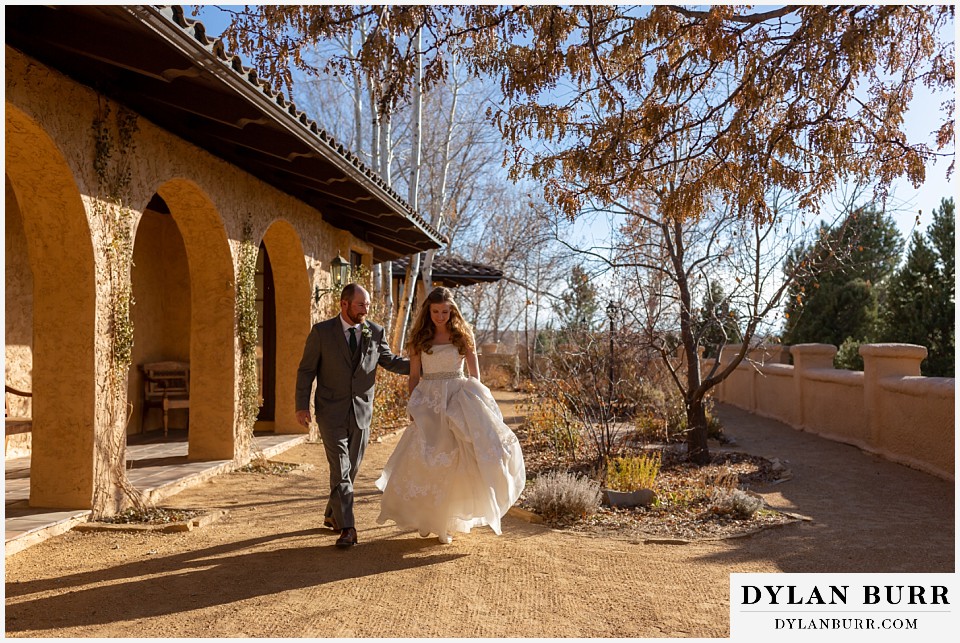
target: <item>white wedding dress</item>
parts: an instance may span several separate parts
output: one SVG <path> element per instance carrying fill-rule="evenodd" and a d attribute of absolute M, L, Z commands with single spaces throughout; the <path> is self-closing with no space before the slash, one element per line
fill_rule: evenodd
<path fill-rule="evenodd" d="M 393 520 L 400 528 L 418 530 L 422 535 L 437 534 L 442 542 L 448 542 L 455 532 L 468 533 L 473 527 L 487 525 L 497 534 L 501 534 L 501 519 L 518 498 L 525 486 L 525 466 L 517 437 L 503 422 L 501 413 L 488 388 L 479 381 L 463 375 L 464 359 L 453 344 L 432 346 L 432 354 L 421 354 L 423 374 L 408 403 L 408 411 L 413 421 L 403 434 L 376 484 L 383 493 L 378 524 Z"/>

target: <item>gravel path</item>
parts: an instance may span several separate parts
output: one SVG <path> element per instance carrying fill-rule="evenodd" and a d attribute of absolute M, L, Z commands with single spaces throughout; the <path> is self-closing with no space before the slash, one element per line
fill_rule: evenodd
<path fill-rule="evenodd" d="M 166 505 L 230 510 L 219 522 L 184 534 L 70 532 L 6 558 L 6 635 L 34 637 L 727 637 L 729 628 L 728 588 L 730 572 L 952 572 L 954 568 L 954 485 L 858 451 L 724 406 L 719 414 L 744 451 L 787 461 L 794 479 L 762 490 L 770 505 L 813 518 L 745 538 L 682 545 L 648 544 L 617 538 L 604 539 L 553 530 L 507 516 L 500 538 L 485 528 L 456 538 L 450 546 L 374 523 L 380 506 L 373 482 L 396 443 L 396 435 L 369 446 L 358 484 L 357 511 L 360 545 L 345 552 L 334 548 L 334 533 L 320 528 L 327 475 L 322 446 L 304 443 L 277 458 L 308 465 L 289 475 L 224 474 L 172 498 Z M 516 417 L 515 396 L 497 392 L 506 417 Z"/>

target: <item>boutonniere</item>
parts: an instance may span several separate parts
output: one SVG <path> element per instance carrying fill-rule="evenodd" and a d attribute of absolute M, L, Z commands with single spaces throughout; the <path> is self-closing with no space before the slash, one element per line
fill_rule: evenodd
<path fill-rule="evenodd" d="M 372 334 L 370 328 L 365 324 L 361 326 L 361 335 L 364 340 L 371 340 Z"/>

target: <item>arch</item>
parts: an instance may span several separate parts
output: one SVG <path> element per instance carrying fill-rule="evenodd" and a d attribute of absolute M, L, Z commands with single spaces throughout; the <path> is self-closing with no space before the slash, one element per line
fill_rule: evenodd
<path fill-rule="evenodd" d="M 90 508 L 92 503 L 96 469 L 109 470 L 109 463 L 95 463 L 95 437 L 102 431 L 96 396 L 97 382 L 105 380 L 105 373 L 97 372 L 104 360 L 97 360 L 96 268 L 92 238 L 85 208 L 74 176 L 58 146 L 36 121 L 7 101 L 5 127 L 7 177 L 22 217 L 28 257 L 33 277 L 33 412 L 30 505 L 59 508 Z"/>
<path fill-rule="evenodd" d="M 181 178 L 167 180 L 156 191 L 166 204 L 182 236 L 189 268 L 190 294 L 190 423 L 188 457 L 193 460 L 233 459 L 236 445 L 235 424 L 237 406 L 236 387 L 237 363 L 235 309 L 235 274 L 230 246 L 222 218 L 210 199 L 195 182 Z"/>
<path fill-rule="evenodd" d="M 160 429 L 163 425 L 161 408 L 145 409 L 143 405 L 144 382 L 142 364 L 166 361 L 190 362 L 191 315 L 189 263 L 180 230 L 165 203 L 155 195 L 141 213 L 136 225 L 131 272 L 132 293 L 135 303 L 131 310 L 134 332 L 128 387 L 128 399 L 134 406 L 128 429 L 128 437 L 154 429 Z M 188 409 L 172 409 L 170 413 L 170 426 L 174 428 L 186 427 L 189 419 Z"/>
<path fill-rule="evenodd" d="M 296 372 L 302 355 L 304 343 L 311 326 L 310 309 L 310 283 L 301 242 L 293 226 L 287 221 L 280 219 L 273 222 L 264 235 L 263 242 L 268 254 L 272 271 L 276 306 L 276 358 L 275 393 L 276 407 L 274 419 L 275 433 L 306 433 L 306 429 L 297 422 L 295 412 Z"/>

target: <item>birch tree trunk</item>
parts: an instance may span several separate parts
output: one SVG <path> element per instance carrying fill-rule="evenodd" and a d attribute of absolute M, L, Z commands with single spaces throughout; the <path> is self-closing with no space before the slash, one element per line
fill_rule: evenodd
<path fill-rule="evenodd" d="M 393 325 L 393 309 L 394 305 L 392 291 L 392 261 L 384 261 L 379 264 L 383 300 L 385 312 L 383 320 L 384 320 L 385 336 L 390 338 Z"/>
<path fill-rule="evenodd" d="M 454 129 L 460 89 L 460 83 L 456 76 L 456 55 L 454 51 L 451 55 L 451 79 L 452 93 L 448 124 L 444 145 L 442 160 L 441 181 L 439 193 L 432 206 L 431 223 L 434 229 L 438 230 L 442 224 L 443 213 L 447 202 L 447 185 L 451 161 L 451 147 Z M 433 289 L 432 272 L 434 258 L 438 249 L 430 249 L 425 254 L 421 275 L 424 297 Z"/>
<path fill-rule="evenodd" d="M 359 67 L 355 64 L 352 68 L 352 73 L 354 84 L 353 88 L 354 92 L 354 139 L 352 149 L 360 153 L 363 149 L 363 79 Z M 353 35 L 351 31 L 349 43 L 351 57 L 355 58 L 358 54 L 353 51 Z M 360 49 L 362 49 L 365 39 L 365 31 L 361 26 L 360 37 Z"/>
<path fill-rule="evenodd" d="M 416 36 L 417 60 L 412 99 L 414 115 L 411 156 L 411 177 L 409 182 L 408 203 L 414 211 L 418 210 L 419 185 L 422 160 L 422 77 L 423 73 L 422 60 L 422 29 L 418 29 Z M 422 253 L 417 253 L 411 256 L 407 268 L 403 294 L 399 303 L 392 342 L 392 350 L 398 354 L 403 351 L 410 312 L 416 288 L 416 281 L 419 274 Z"/>
<path fill-rule="evenodd" d="M 375 79 L 371 78 L 368 81 L 369 96 L 371 111 L 371 144 L 370 148 L 371 158 L 371 167 L 374 171 L 381 172 L 380 161 L 381 127 L 379 111 L 376 101 L 374 87 Z"/>
<path fill-rule="evenodd" d="M 384 176 L 384 170 L 381 160 L 384 155 L 382 151 L 382 127 L 380 114 L 374 89 L 375 78 L 368 79 L 370 85 L 369 90 L 371 113 L 371 167 L 381 175 L 385 182 L 389 185 L 389 170 Z M 392 277 L 392 261 L 387 261 L 379 263 L 379 284 L 384 305 L 384 312 L 383 319 L 386 336 L 390 338 L 393 319 Z"/>

